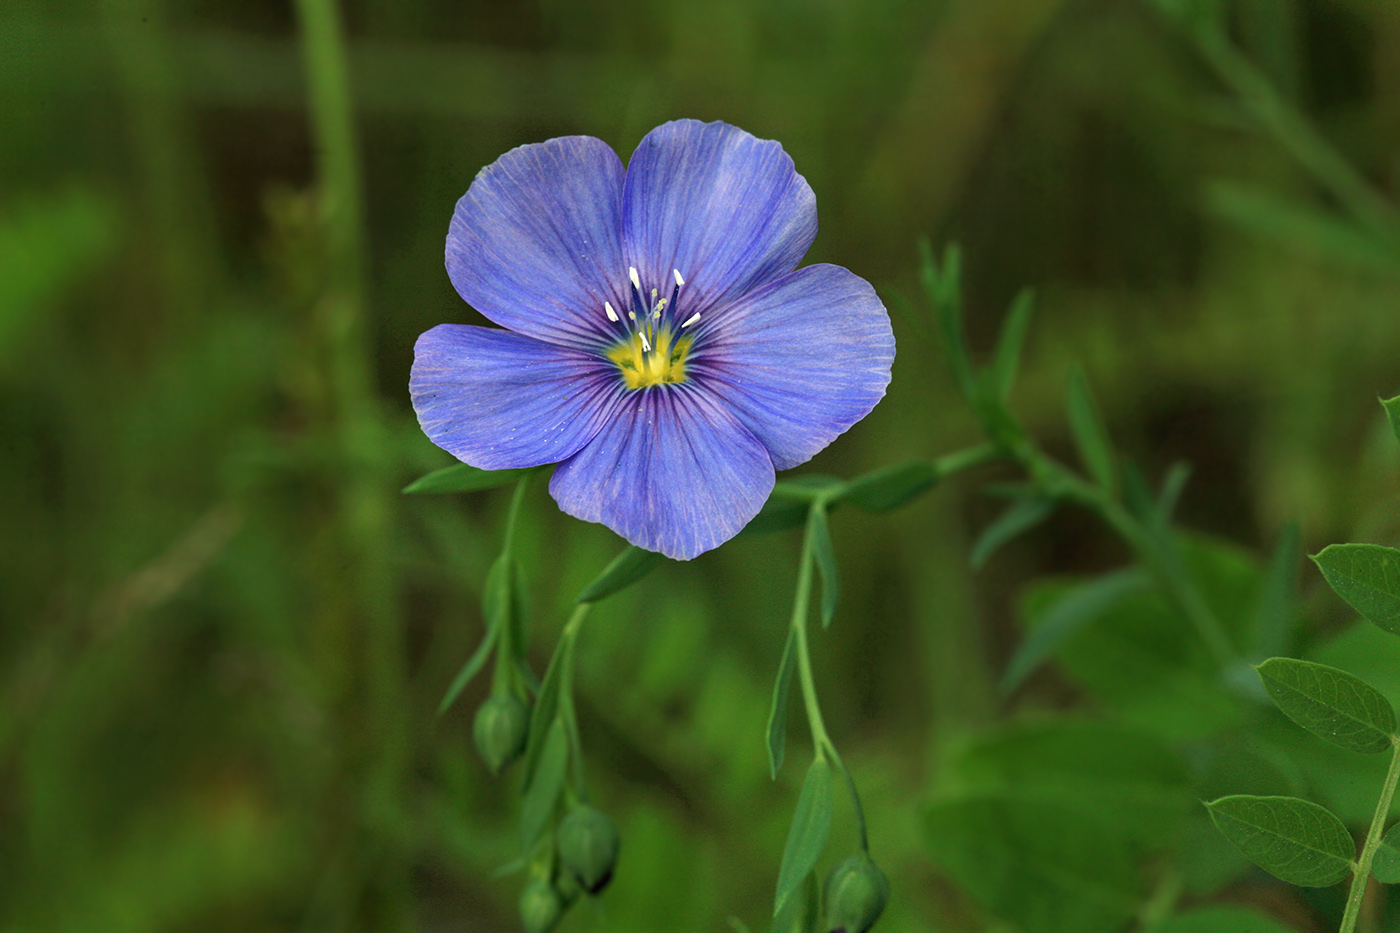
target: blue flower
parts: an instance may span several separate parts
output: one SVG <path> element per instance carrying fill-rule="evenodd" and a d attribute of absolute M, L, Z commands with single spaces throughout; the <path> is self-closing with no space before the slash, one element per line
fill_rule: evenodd
<path fill-rule="evenodd" d="M 430 440 L 470 465 L 489 470 L 557 463 L 549 489 L 565 513 L 610 527 L 631 543 L 686 560 L 729 540 L 757 513 L 773 488 L 775 469 L 791 469 L 810 458 L 873 409 L 887 388 L 895 347 L 887 313 L 869 283 L 841 267 L 823 264 L 796 269 L 818 231 L 814 194 L 781 146 L 725 124 L 681 120 L 658 126 L 643 139 L 626 169 L 611 148 L 595 137 L 564 137 L 515 148 L 481 171 L 457 205 L 446 242 L 446 269 L 460 296 L 502 329 L 443 323 L 417 341 L 409 389 L 421 425 Z"/>

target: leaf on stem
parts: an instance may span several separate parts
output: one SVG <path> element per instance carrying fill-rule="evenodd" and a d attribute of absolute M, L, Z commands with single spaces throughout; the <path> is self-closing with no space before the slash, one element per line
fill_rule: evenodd
<path fill-rule="evenodd" d="M 464 689 L 481 669 L 490 655 L 498 636 L 498 629 L 490 627 L 478 647 L 458 672 L 440 703 L 437 711 L 439 715 L 443 714 L 455 701 Z"/>
<path fill-rule="evenodd" d="M 790 627 L 777 674 L 767 726 L 767 743 L 771 775 L 775 779 L 784 761 L 786 734 L 788 719 L 788 701 L 792 676 L 795 663 L 795 653 L 797 633 L 795 628 Z"/>
<path fill-rule="evenodd" d="M 1400 634 L 1400 550 L 1369 544 L 1333 544 L 1313 557 L 1331 588 L 1364 617 L 1377 626 L 1394 634 Z"/>
<path fill-rule="evenodd" d="M 991 363 L 983 375 L 984 385 L 988 395 L 1000 406 L 1005 406 L 1017 373 L 1034 305 L 1034 295 L 1030 289 L 1022 289 L 1015 297 L 1001 329 Z"/>
<path fill-rule="evenodd" d="M 618 592 L 643 578 L 663 560 L 663 554 L 628 545 L 578 597 L 577 603 L 590 603 L 599 601 Z"/>
<path fill-rule="evenodd" d="M 1255 608 L 1252 637 L 1252 657 L 1276 655 L 1288 649 L 1296 619 L 1295 604 L 1298 564 L 1302 554 L 1299 527 L 1296 522 L 1290 522 L 1281 529 L 1261 585 Z"/>
<path fill-rule="evenodd" d="M 547 727 L 556 720 L 559 709 L 561 685 L 564 669 L 571 661 L 570 642 L 566 634 L 558 644 L 541 685 L 532 714 L 528 739 L 522 767 L 522 790 L 528 792 L 533 784 L 543 750 Z"/>
<path fill-rule="evenodd" d="M 1082 368 L 1076 363 L 1070 367 L 1067 391 L 1067 409 L 1070 425 L 1080 457 L 1099 485 L 1113 495 L 1117 490 L 1118 480 L 1112 447 Z"/>
<path fill-rule="evenodd" d="M 1380 753 L 1391 749 L 1396 726 L 1396 715 L 1388 699 L 1360 678 L 1339 669 L 1316 663 L 1286 658 L 1272 658 L 1255 667 L 1267 691 L 1281 711 L 1297 724 L 1324 739 L 1349 750 L 1364 753 Z"/>
<path fill-rule="evenodd" d="M 1400 440 L 1400 396 L 1395 397 L 1387 400 L 1381 400 L 1381 403 L 1385 410 L 1391 427 L 1396 436 L 1397 440 Z"/>
<path fill-rule="evenodd" d="M 982 531 L 971 550 L 970 564 L 976 570 L 980 570 L 993 553 L 1005 544 L 1046 520 L 1054 511 L 1056 503 L 1053 499 L 1042 495 L 1031 495 L 1018 498 L 995 520 Z"/>
<path fill-rule="evenodd" d="M 1238 795 L 1217 799 L 1206 804 L 1215 825 L 1252 862 L 1287 883 L 1305 887 L 1324 887 L 1341 882 L 1350 872 L 1356 848 L 1351 836 L 1340 819 L 1323 807 L 1305 800 L 1289 797 L 1261 797 Z"/>
<path fill-rule="evenodd" d="M 516 481 L 537 468 L 511 469 L 491 471 L 483 470 L 464 463 L 460 463 L 431 472 L 411 483 L 401 491 L 406 494 L 447 494 L 482 490 L 501 486 Z"/>
<path fill-rule="evenodd" d="M 1383 837 L 1373 856 L 1372 873 L 1379 882 L 1386 884 L 1400 883 L 1400 823 L 1396 823 Z"/>
<path fill-rule="evenodd" d="M 1140 568 L 1128 568 L 1093 579 L 1072 589 L 1060 596 L 1041 613 L 1034 627 L 1020 645 L 1009 663 L 1001 682 L 1001 689 L 1008 693 L 1016 688 L 1027 676 L 1052 655 L 1068 639 L 1088 623 L 1099 617 L 1129 595 L 1146 589 L 1149 583 L 1147 575 Z"/>
<path fill-rule="evenodd" d="M 852 480 L 833 502 L 847 502 L 867 512 L 878 513 L 890 511 L 903 505 L 934 487 L 940 479 L 937 467 L 932 461 L 917 460 L 874 470 Z"/>
<path fill-rule="evenodd" d="M 811 548 L 822 582 L 821 618 L 823 629 L 829 627 L 840 598 L 840 579 L 825 506 L 812 504 L 807 531 Z"/>
<path fill-rule="evenodd" d="M 781 862 L 775 897 L 774 916 L 778 915 L 805 876 L 811 873 L 826 843 L 832 819 L 831 768 L 824 757 L 816 757 L 809 768 L 797 804 Z"/>
<path fill-rule="evenodd" d="M 1191 464 L 1178 460 L 1170 466 L 1158 496 L 1156 508 L 1156 519 L 1163 528 L 1169 527 L 1184 487 L 1192 472 Z"/>
<path fill-rule="evenodd" d="M 528 784 L 521 810 L 521 853 L 526 855 L 543 833 L 550 820 L 566 779 L 569 756 L 569 744 L 563 719 L 556 716 L 550 724 L 543 742 L 533 780 Z"/>
<path fill-rule="evenodd" d="M 819 891 L 820 887 L 815 871 L 807 873 L 803 882 L 801 891 L 790 897 L 784 908 L 774 919 L 769 933 L 816 933 L 820 919 Z"/>

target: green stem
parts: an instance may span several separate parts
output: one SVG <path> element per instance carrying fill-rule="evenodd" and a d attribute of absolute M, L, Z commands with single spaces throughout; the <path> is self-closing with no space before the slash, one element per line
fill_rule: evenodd
<path fill-rule="evenodd" d="M 1382 840 L 1384 826 L 1400 776 L 1400 737 L 1392 736 L 1392 757 L 1379 800 L 1358 861 L 1353 868 L 1353 877 L 1345 910 L 1339 933 L 1353 933 L 1356 926 L 1365 892 L 1370 875 L 1373 858 Z"/>
<path fill-rule="evenodd" d="M 816 692 L 809 647 L 807 627 L 815 555 L 812 548 L 813 528 L 818 519 L 817 512 L 828 507 L 825 498 L 818 498 L 810 505 L 807 529 L 803 541 L 791 623 L 800 685 L 813 744 L 814 754 L 818 760 L 829 760 L 843 776 L 852 801 L 862 851 L 868 851 L 868 832 L 863 808 L 855 783 L 830 738 L 825 726 Z"/>
<path fill-rule="evenodd" d="M 588 798 L 583 763 L 582 747 L 573 695 L 574 673 L 574 650 L 579 631 L 593 604 L 581 603 L 576 606 L 561 635 L 560 648 L 561 653 L 560 663 L 564 665 L 561 670 L 560 693 L 560 710 L 570 748 L 570 758 L 573 764 L 574 784 L 578 799 L 586 803 Z"/>
<path fill-rule="evenodd" d="M 1004 458 L 1005 454 L 997 445 L 988 443 L 959 450 L 935 459 L 934 464 L 937 475 L 940 481 L 961 472 Z"/>
<path fill-rule="evenodd" d="M 493 694 L 514 693 L 520 676 L 519 667 L 526 646 L 517 643 L 517 623 L 515 611 L 505 613 L 503 624 L 497 638 Z M 501 558 L 507 565 L 504 571 L 508 578 L 506 598 L 513 601 L 515 585 L 512 554 L 516 527 L 522 502 L 532 474 L 526 473 L 518 481 L 513 492 L 509 507 L 504 531 Z"/>

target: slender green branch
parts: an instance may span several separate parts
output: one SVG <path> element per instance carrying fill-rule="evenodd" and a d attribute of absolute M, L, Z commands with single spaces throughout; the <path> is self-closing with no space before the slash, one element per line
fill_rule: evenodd
<path fill-rule="evenodd" d="M 583 763 L 582 747 L 573 695 L 575 647 L 579 631 L 593 604 L 581 603 L 576 606 L 561 635 L 559 649 L 561 653 L 560 710 L 569 744 L 573 768 L 575 793 L 580 801 L 587 802 L 588 798 Z"/>
<path fill-rule="evenodd" d="M 1400 778 L 1400 737 L 1392 737 L 1392 757 L 1378 803 L 1359 858 L 1353 869 L 1353 877 L 1339 933 L 1353 933 L 1360 914 L 1360 910 L 1370 875 L 1373 859 L 1382 839 L 1385 822 L 1390 810 L 1393 797 Z"/>
<path fill-rule="evenodd" d="M 1006 454 L 998 445 L 987 443 L 959 450 L 935 459 L 934 464 L 936 473 L 940 480 L 994 461 L 1006 458 Z"/>
<path fill-rule="evenodd" d="M 524 644 L 516 644 L 517 629 L 516 614 L 513 608 L 502 616 L 497 638 L 493 692 L 498 694 L 514 692 L 520 677 L 519 666 L 524 650 Z M 501 559 L 505 565 L 500 571 L 508 576 L 505 598 L 509 603 L 514 601 L 515 579 L 515 563 L 512 556 L 516 529 L 521 506 L 532 474 L 527 472 L 517 481 L 508 510 L 503 537 Z"/>
<path fill-rule="evenodd" d="M 791 624 L 795 639 L 794 645 L 801 689 L 816 757 L 825 758 L 827 747 L 831 745 L 823 720 L 816 693 L 808 643 L 807 624 L 815 558 L 813 553 L 811 529 L 816 509 L 825 507 L 820 501 L 814 501 L 809 510 L 808 530 L 803 539 Z"/>

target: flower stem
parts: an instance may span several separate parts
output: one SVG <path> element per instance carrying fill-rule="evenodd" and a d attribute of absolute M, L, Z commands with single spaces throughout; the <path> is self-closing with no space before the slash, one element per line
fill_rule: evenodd
<path fill-rule="evenodd" d="M 812 580 L 815 558 L 812 545 L 818 510 L 823 510 L 828 506 L 825 497 L 819 497 L 811 503 L 807 528 L 799 561 L 799 569 L 791 621 L 799 680 L 816 759 L 830 761 L 843 776 L 851 799 L 862 851 L 868 851 L 868 835 L 864 811 L 855 783 L 830 738 L 825 726 L 816 692 L 812 670 L 807 628 Z"/>
<path fill-rule="evenodd" d="M 582 747 L 573 695 L 574 673 L 574 651 L 579 631 L 593 604 L 581 603 L 576 606 L 561 635 L 559 650 L 562 654 L 559 661 L 563 665 L 561 672 L 559 707 L 570 749 L 570 758 L 573 763 L 574 787 L 578 799 L 584 802 L 588 800 L 583 763 Z"/>
<path fill-rule="evenodd" d="M 495 667 L 493 682 L 493 694 L 514 693 L 520 676 L 520 668 L 525 648 L 525 644 L 516 644 L 518 629 L 516 614 L 513 608 L 505 614 L 497 636 Z M 504 571 L 508 576 L 507 599 L 513 601 L 515 584 L 515 566 L 512 556 L 515 532 L 521 505 L 532 474 L 527 472 L 518 481 L 512 494 L 504 529 L 501 559 L 508 564 Z"/>
<path fill-rule="evenodd" d="M 1359 858 L 1353 869 L 1353 877 L 1339 933 L 1353 933 L 1357 923 L 1364 895 L 1370 875 L 1373 858 L 1381 842 L 1386 818 L 1389 814 L 1393 797 L 1400 778 L 1400 737 L 1393 736 L 1391 761 L 1373 818 Z"/>

